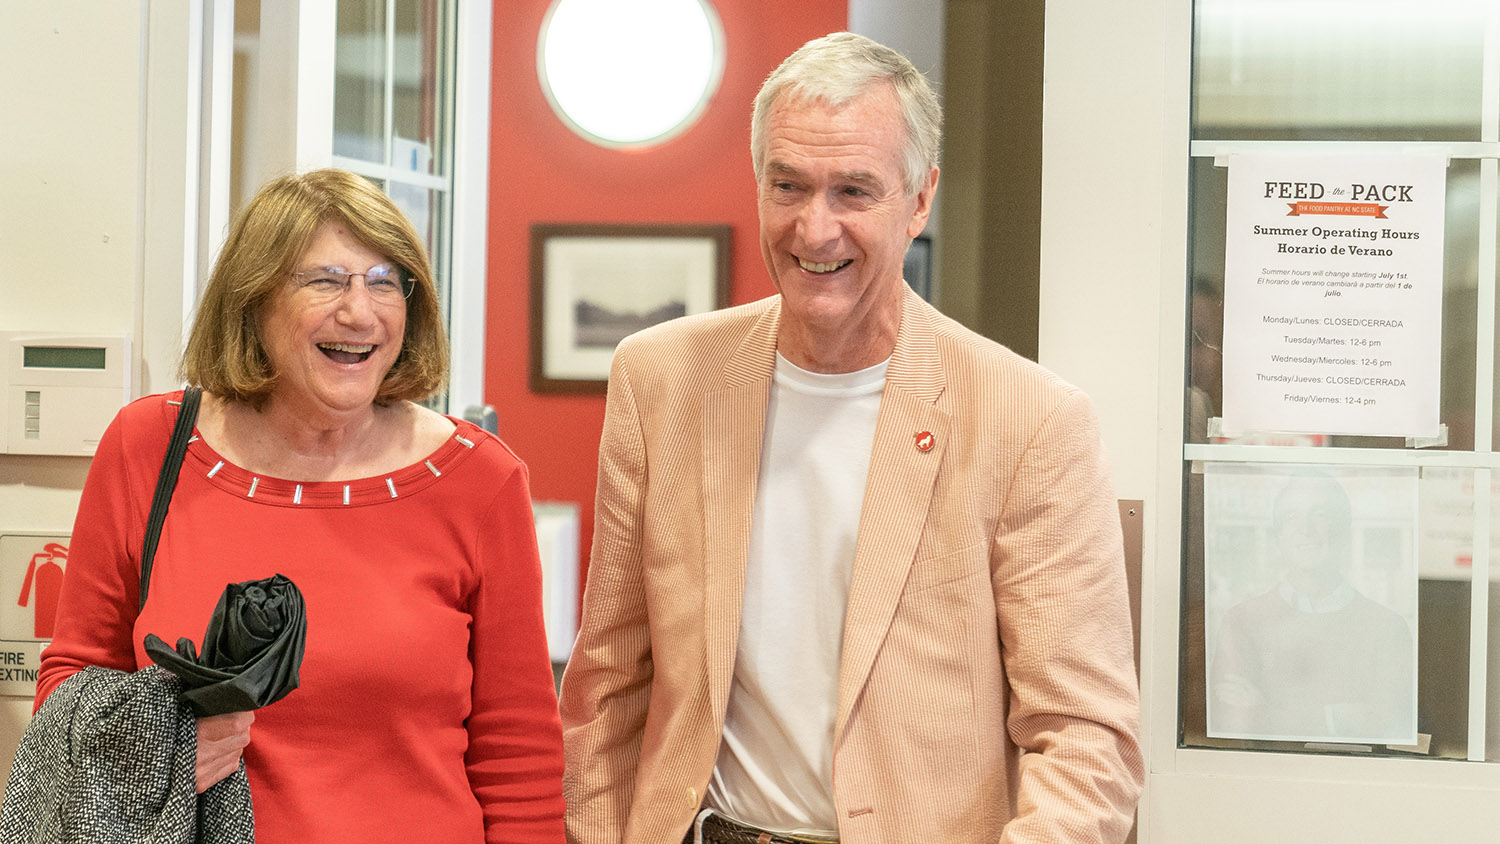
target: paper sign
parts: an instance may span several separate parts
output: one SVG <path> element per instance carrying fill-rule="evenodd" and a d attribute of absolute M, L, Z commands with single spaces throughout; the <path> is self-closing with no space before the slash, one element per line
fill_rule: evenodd
<path fill-rule="evenodd" d="M 0 695 L 31 697 L 35 695 L 41 649 L 53 635 L 58 602 L 68 554 L 69 534 L 22 531 L 0 533 Z"/>
<path fill-rule="evenodd" d="M 58 599 L 66 566 L 70 537 L 65 534 L 0 533 L 0 640 L 21 641 L 47 640 L 52 637 Z"/>
<path fill-rule="evenodd" d="M 1416 469 L 1209 463 L 1204 473 L 1205 615 L 1207 734 L 1214 737 L 1288 741 L 1412 745 L 1417 741 L 1417 478 Z"/>
<path fill-rule="evenodd" d="M 1229 163 L 1224 310 L 1223 430 L 1230 435 L 1261 431 L 1415 437 L 1434 437 L 1439 431 L 1439 386 L 1446 159 L 1434 156 L 1292 155 L 1233 155 Z"/>

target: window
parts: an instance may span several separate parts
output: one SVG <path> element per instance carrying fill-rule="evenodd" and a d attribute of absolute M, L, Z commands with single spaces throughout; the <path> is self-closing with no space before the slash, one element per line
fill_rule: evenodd
<path fill-rule="evenodd" d="M 1442 0 L 1421 4 L 1374 0 L 1195 0 L 1190 194 L 1190 301 L 1184 335 L 1188 390 L 1184 423 L 1184 560 L 1179 739 L 1180 746 L 1500 761 L 1500 624 L 1489 606 L 1500 599 L 1500 505 L 1496 424 L 1496 272 L 1500 186 L 1500 7 L 1486 0 Z M 1219 422 L 1226 389 L 1223 355 L 1228 156 L 1238 153 L 1439 155 L 1446 158 L 1441 331 L 1438 438 L 1254 431 L 1227 436 Z M 1320 604 L 1289 587 L 1298 518 L 1312 518 L 1328 547 L 1340 547 L 1339 596 Z M 1401 730 L 1381 725 L 1378 703 L 1414 704 L 1417 742 L 1391 741 Z M 1315 686 L 1338 673 L 1372 689 L 1358 701 L 1319 700 Z M 1317 489 L 1315 516 L 1299 516 L 1294 504 Z M 1273 661 L 1296 662 L 1296 681 L 1265 668 Z M 1258 671 L 1277 679 L 1274 693 L 1245 680 Z M 1351 607 L 1361 607 L 1365 633 L 1350 635 L 1352 623 Z M 1245 669 L 1237 651 L 1254 650 L 1259 669 Z M 1297 626 L 1278 630 L 1272 618 L 1290 614 Z M 1410 724 L 1411 714 L 1385 708 L 1391 720 Z M 1294 700 L 1266 702 L 1294 687 Z"/>
<path fill-rule="evenodd" d="M 363 175 L 386 191 L 411 220 L 427 246 L 445 312 L 452 314 L 454 187 L 453 183 L 455 58 L 454 3 L 441 0 L 342 0 L 338 3 L 335 57 L 332 165 Z"/>

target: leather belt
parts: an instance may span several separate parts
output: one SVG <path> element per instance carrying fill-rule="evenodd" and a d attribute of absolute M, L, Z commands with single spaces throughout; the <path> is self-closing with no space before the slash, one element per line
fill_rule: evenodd
<path fill-rule="evenodd" d="M 807 834 L 774 832 L 738 822 L 716 813 L 709 813 L 702 821 L 702 841 L 706 844 L 837 844 L 838 839 Z M 683 842 L 690 844 L 693 840 L 691 828 Z"/>

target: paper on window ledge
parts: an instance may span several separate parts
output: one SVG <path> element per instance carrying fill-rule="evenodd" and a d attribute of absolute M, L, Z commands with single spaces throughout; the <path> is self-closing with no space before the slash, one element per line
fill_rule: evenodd
<path fill-rule="evenodd" d="M 1413 468 L 1206 464 L 1204 497 L 1207 735 L 1218 738 L 1416 745 L 1417 474 Z"/>

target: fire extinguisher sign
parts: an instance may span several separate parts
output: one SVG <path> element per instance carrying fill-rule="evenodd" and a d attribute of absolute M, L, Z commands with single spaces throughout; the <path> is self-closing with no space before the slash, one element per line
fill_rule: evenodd
<path fill-rule="evenodd" d="M 0 695 L 34 696 L 41 649 L 52 638 L 58 599 L 66 569 L 69 534 L 18 532 L 0 533 Z"/>

